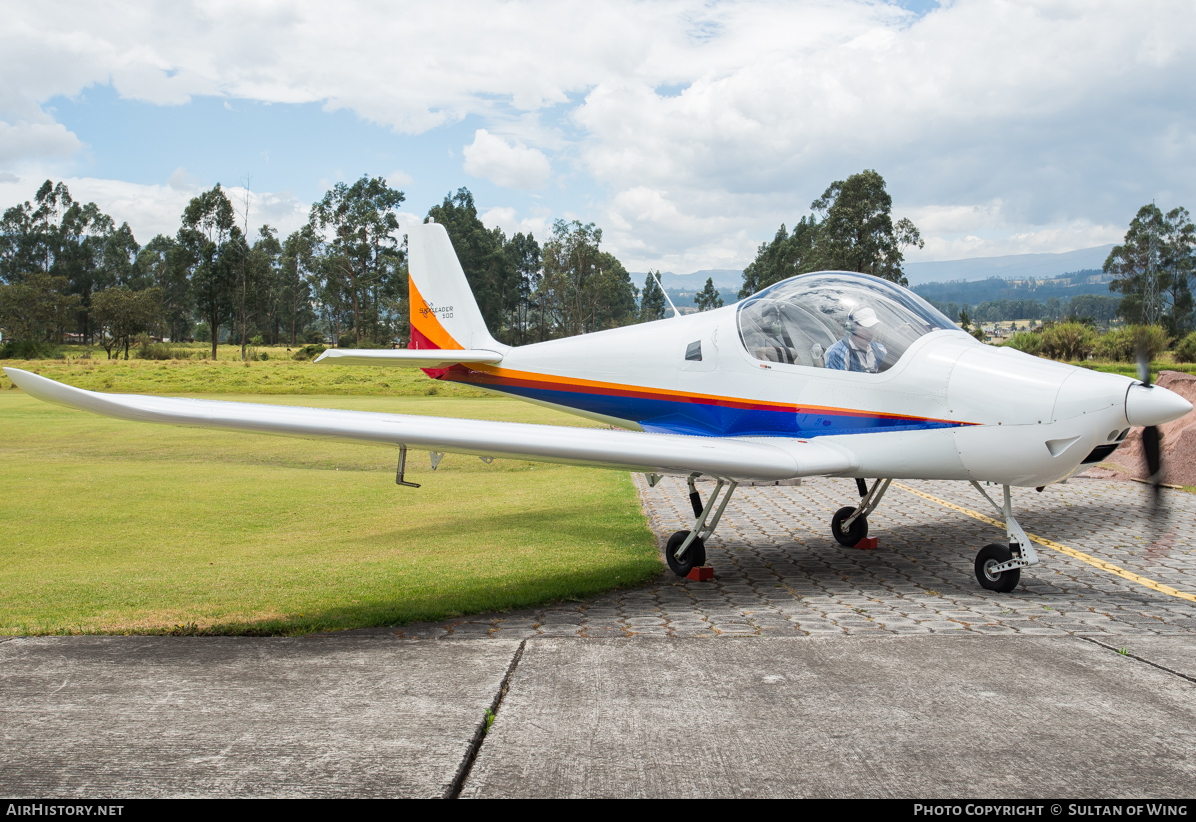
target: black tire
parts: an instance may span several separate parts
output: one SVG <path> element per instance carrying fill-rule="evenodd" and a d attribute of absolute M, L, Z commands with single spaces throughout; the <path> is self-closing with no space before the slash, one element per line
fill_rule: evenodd
<path fill-rule="evenodd" d="M 671 570 L 680 577 L 687 577 L 693 568 L 703 566 L 706 561 L 706 555 L 704 543 L 700 538 L 695 538 L 688 548 L 682 560 L 676 558 L 675 553 L 691 532 L 683 529 L 675 533 L 670 538 L 665 549 L 666 562 Z"/>
<path fill-rule="evenodd" d="M 833 515 L 831 526 L 832 532 L 837 542 L 846 547 L 853 547 L 866 537 L 868 533 L 868 525 L 866 517 L 862 516 L 854 520 L 845 532 L 841 527 L 842 522 L 852 515 L 857 508 L 849 506 L 840 509 Z"/>
<path fill-rule="evenodd" d="M 990 573 L 987 568 L 1006 562 L 1013 558 L 1013 554 L 1008 546 L 1000 544 L 988 544 L 978 552 L 975 562 L 975 574 L 981 587 L 995 592 L 1006 593 L 1013 591 L 1020 581 L 1020 568 L 1015 568 L 995 574 Z"/>

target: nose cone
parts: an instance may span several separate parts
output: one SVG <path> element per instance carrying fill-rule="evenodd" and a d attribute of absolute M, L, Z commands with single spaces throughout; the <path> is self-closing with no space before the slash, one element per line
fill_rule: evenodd
<path fill-rule="evenodd" d="M 1182 417 L 1193 410 L 1192 404 L 1182 397 L 1167 389 L 1156 386 L 1147 387 L 1141 384 L 1135 384 L 1129 388 L 1126 397 L 1126 418 L 1132 426 L 1157 426 Z"/>

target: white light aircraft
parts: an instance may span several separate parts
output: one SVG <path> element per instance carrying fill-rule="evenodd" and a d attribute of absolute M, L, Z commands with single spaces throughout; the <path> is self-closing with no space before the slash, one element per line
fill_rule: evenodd
<path fill-rule="evenodd" d="M 620 328 L 518 347 L 501 344 L 489 334 L 444 227 L 433 223 L 408 227 L 412 342 L 408 350 L 327 350 L 317 362 L 337 365 L 418 367 L 434 379 L 456 381 L 583 416 L 623 430 L 590 429 L 89 392 L 10 367 L 4 370 L 27 393 L 46 401 L 130 420 L 377 443 L 400 448 L 396 481 L 402 485 L 408 448 L 429 449 L 435 464 L 443 452 L 555 462 L 645 473 L 653 485 L 664 475 L 688 478 L 694 523 L 670 538 L 665 553 L 669 568 L 682 577 L 705 562 L 705 547 L 738 484 L 817 476 L 856 478 L 861 498 L 836 512 L 830 527 L 837 542 L 851 547 L 868 535 L 868 518 L 894 479 L 967 480 L 994 506 L 1007 528 L 1007 542 L 984 546 L 976 556 L 976 577 L 985 589 L 1008 592 L 1039 558 L 1012 512 L 1010 486 L 1041 487 L 1064 479 L 1115 450 L 1133 426 L 1157 426 L 1186 414 L 1193 406 L 1173 392 L 1122 376 L 1098 373 L 979 343 L 911 291 L 869 275 L 831 271 L 795 276 L 723 309 Z M 694 485 L 701 476 L 717 481 L 704 503 Z M 1003 485 L 1003 500 L 993 501 L 981 482 Z"/>

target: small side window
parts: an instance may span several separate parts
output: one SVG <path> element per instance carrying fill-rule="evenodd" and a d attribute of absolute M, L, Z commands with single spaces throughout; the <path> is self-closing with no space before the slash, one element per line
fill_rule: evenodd
<path fill-rule="evenodd" d="M 685 360 L 690 361 L 702 361 L 701 340 L 690 343 L 687 347 L 685 356 Z"/>

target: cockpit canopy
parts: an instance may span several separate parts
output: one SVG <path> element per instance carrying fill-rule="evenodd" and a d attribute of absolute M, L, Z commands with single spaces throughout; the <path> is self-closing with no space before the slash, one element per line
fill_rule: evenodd
<path fill-rule="evenodd" d="M 737 313 L 740 338 L 750 355 L 762 361 L 872 373 L 883 372 L 897 362 L 908 347 L 921 336 L 939 329 L 957 329 L 956 325 L 913 292 L 872 275 L 848 272 L 820 272 L 793 277 L 771 286 L 742 302 Z"/>

